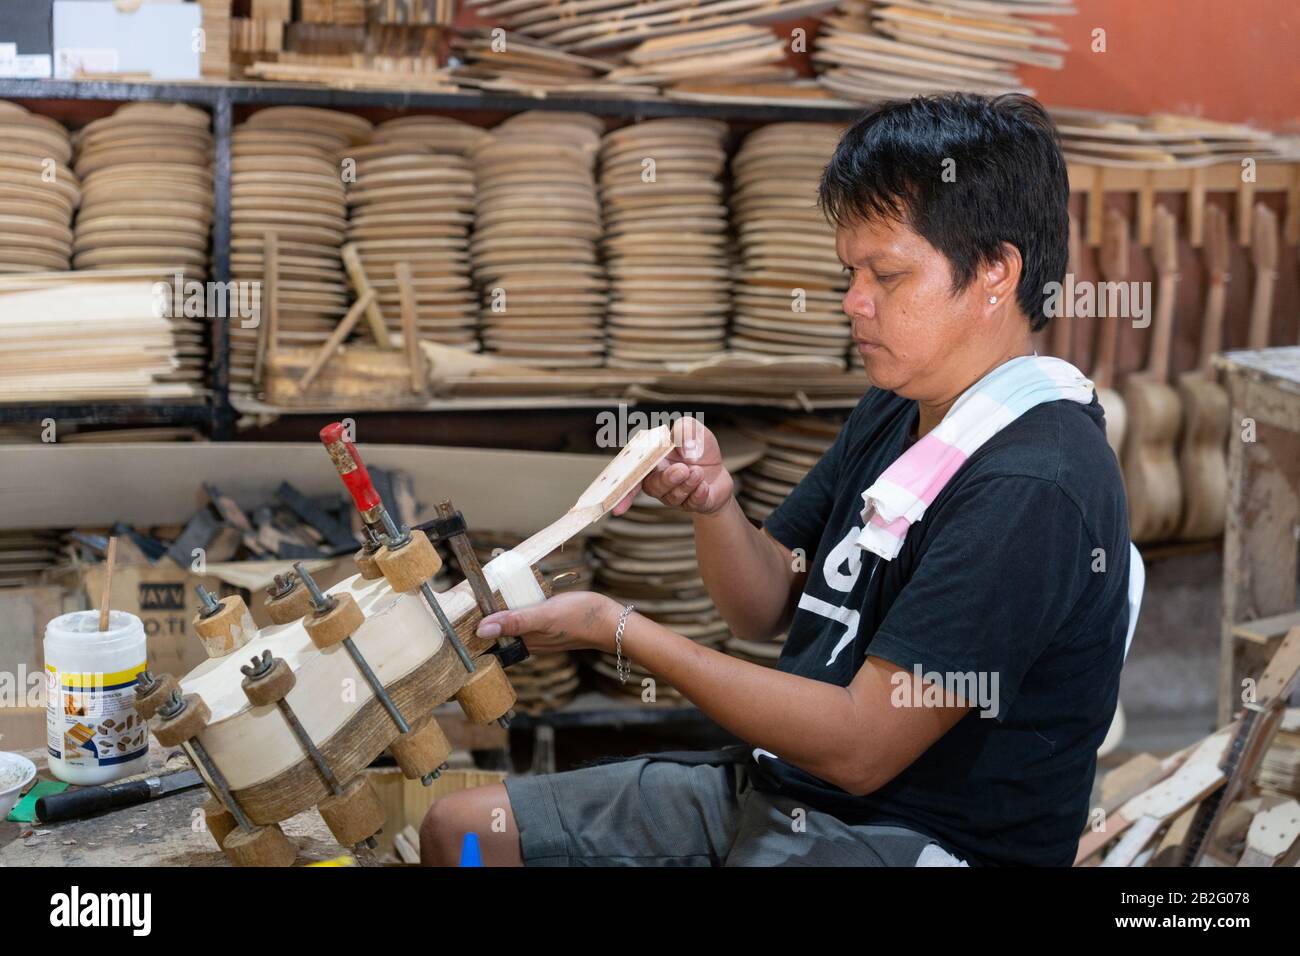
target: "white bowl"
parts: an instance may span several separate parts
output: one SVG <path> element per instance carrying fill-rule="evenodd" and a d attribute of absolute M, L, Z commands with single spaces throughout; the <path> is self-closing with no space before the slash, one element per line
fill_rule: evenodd
<path fill-rule="evenodd" d="M 4 789 L 0 789 L 0 819 L 4 819 L 17 803 L 23 791 L 32 781 L 36 775 L 36 767 L 30 760 L 15 753 L 7 752 L 0 752 L 0 769 L 8 770 L 15 767 L 24 771 L 18 783 Z"/>

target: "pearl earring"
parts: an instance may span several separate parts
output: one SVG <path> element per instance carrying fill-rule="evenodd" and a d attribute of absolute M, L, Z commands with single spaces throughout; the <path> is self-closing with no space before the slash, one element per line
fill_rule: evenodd
<path fill-rule="evenodd" d="M 995 296 L 989 296 L 989 302 L 994 305 L 997 301 L 997 297 Z"/>

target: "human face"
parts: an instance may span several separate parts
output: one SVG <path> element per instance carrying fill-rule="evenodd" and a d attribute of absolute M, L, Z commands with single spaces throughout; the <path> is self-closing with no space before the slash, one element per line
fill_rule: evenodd
<path fill-rule="evenodd" d="M 852 222 L 836 229 L 836 251 L 851 280 L 842 302 L 844 311 L 851 320 L 852 335 L 872 385 L 924 402 L 944 401 L 970 383 L 961 381 L 969 373 L 972 345 L 978 348 L 987 299 L 982 281 L 972 282 L 965 291 L 952 296 L 952 273 L 946 257 L 908 225 L 892 221 Z"/>

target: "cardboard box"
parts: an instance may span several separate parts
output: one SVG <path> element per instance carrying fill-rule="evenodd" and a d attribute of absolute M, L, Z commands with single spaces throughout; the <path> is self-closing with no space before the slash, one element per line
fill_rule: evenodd
<path fill-rule="evenodd" d="M 45 707 L 0 707 L 0 751 L 19 752 L 42 749 L 47 746 L 47 713 Z"/>
<path fill-rule="evenodd" d="M 95 73 L 146 73 L 158 80 L 198 80 L 201 74 L 201 55 L 196 39 L 202 26 L 202 12 L 199 3 L 156 2 L 143 4 L 131 13 L 121 10 L 110 0 L 54 0 L 52 15 L 52 40 L 54 60 L 54 76 L 71 80 L 80 71 Z"/>

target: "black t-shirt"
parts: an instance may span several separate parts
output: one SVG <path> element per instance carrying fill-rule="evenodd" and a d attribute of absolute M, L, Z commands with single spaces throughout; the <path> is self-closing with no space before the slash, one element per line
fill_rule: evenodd
<path fill-rule="evenodd" d="M 1103 412 L 1095 398 L 1090 406 L 1063 400 L 1035 406 L 992 437 L 958 470 L 906 536 L 899 556 L 888 562 L 854 544 L 863 525 L 861 493 L 907 448 L 919 414 L 916 402 L 873 388 L 857 406 L 831 448 L 764 525 L 780 543 L 807 556 L 808 579 L 779 660 L 781 670 L 847 687 L 869 654 L 923 675 L 968 675 L 984 683 L 948 684 L 976 707 L 890 783 L 865 796 L 852 795 L 760 750 L 752 768 L 758 790 L 794 797 L 851 823 L 896 823 L 928 835 L 974 865 L 1070 865 L 1084 827 L 1097 754 L 1115 711 L 1128 617 L 1129 536 L 1125 497 L 1119 467 L 1105 439 Z"/>

